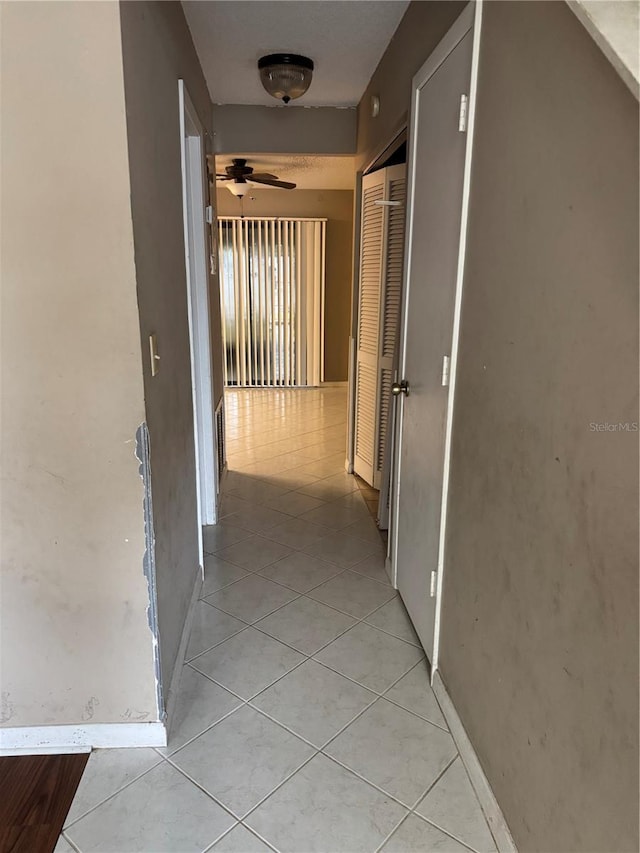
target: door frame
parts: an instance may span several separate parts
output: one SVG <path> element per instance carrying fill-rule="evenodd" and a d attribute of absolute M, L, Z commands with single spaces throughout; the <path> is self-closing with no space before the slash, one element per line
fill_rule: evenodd
<path fill-rule="evenodd" d="M 460 230 L 455 288 L 455 294 L 445 435 L 443 478 L 438 553 L 433 659 L 431 663 L 431 679 L 437 670 L 439 653 L 449 482 L 450 475 L 452 430 L 454 411 L 461 311 L 465 265 L 471 175 L 483 4 L 483 0 L 469 3 L 413 79 L 410 120 L 407 180 L 407 212 L 405 228 L 405 263 L 399 343 L 398 377 L 405 378 L 409 283 L 411 272 L 411 249 L 413 237 L 413 220 L 416 167 L 416 137 L 418 92 L 424 86 L 470 29 L 473 28 L 472 60 L 468 104 Z M 392 497 L 389 524 L 389 551 L 392 582 L 397 589 L 397 564 L 398 542 L 397 519 L 402 478 L 401 459 L 403 420 L 403 406 L 396 410 L 392 473 Z"/>
<path fill-rule="evenodd" d="M 207 262 L 207 226 L 205 209 L 207 205 L 205 132 L 183 80 L 178 81 L 182 189 L 186 276 L 194 431 L 198 540 L 200 567 L 204 565 L 202 527 L 216 522 L 216 435 L 214 425 L 209 296 L 209 274 Z"/>

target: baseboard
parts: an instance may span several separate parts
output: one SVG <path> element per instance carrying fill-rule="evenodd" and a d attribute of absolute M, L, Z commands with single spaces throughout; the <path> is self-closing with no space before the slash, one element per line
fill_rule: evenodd
<path fill-rule="evenodd" d="M 40 754 L 60 754 L 89 752 L 95 748 L 157 747 L 166 746 L 166 729 L 162 722 L 139 722 L 137 723 L 101 723 L 78 725 L 65 725 L 8 727 L 0 729 L 0 756 Z"/>
<path fill-rule="evenodd" d="M 170 732 L 175 706 L 179 692 L 180 680 L 182 674 L 184 661 L 190 637 L 195 611 L 195 606 L 198 600 L 203 581 L 202 570 L 199 565 L 195 574 L 191 600 L 187 613 L 176 658 L 166 701 L 166 732 Z"/>
<path fill-rule="evenodd" d="M 323 381 L 320 383 L 320 387 L 348 387 L 348 381 L 344 381 Z"/>
<path fill-rule="evenodd" d="M 219 502 L 222 495 L 223 487 L 225 481 L 228 473 L 228 465 L 226 461 L 225 462 L 223 468 L 219 475 L 219 482 L 218 484 L 219 490 L 217 498 L 218 499 L 218 503 L 216 507 L 216 512 L 219 507 Z"/>
<path fill-rule="evenodd" d="M 393 569 L 393 565 L 391 559 L 388 554 L 385 559 L 385 563 L 384 567 L 390 583 L 393 587 L 397 589 L 397 585 L 396 580 L 394 577 Z"/>
<path fill-rule="evenodd" d="M 481 766 L 475 751 L 438 671 L 433 676 L 433 689 L 474 789 L 492 833 L 499 853 L 517 853 L 517 849 L 498 803 Z"/>

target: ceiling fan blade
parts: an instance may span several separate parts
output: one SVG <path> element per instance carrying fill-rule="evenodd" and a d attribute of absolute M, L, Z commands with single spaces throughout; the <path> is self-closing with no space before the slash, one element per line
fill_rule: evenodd
<path fill-rule="evenodd" d="M 272 181 L 275 180 L 279 180 L 278 176 L 268 173 L 254 173 L 249 176 L 247 176 L 249 180 L 268 180 Z"/>
<path fill-rule="evenodd" d="M 221 181 L 233 180 L 234 179 L 230 176 L 225 174 L 221 174 L 217 173 L 216 176 L 216 180 Z"/>
<path fill-rule="evenodd" d="M 270 186 L 277 187 L 285 189 L 292 189 L 296 188 L 296 184 L 294 183 L 277 180 L 265 180 L 257 178 L 253 175 L 248 177 L 248 181 Z"/>

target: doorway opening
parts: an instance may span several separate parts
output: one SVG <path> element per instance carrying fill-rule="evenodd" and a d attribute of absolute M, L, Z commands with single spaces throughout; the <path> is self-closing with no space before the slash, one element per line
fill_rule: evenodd
<path fill-rule="evenodd" d="M 365 480 L 371 492 L 370 502 L 375 508 L 375 519 L 381 531 L 386 531 L 388 527 L 394 419 L 391 390 L 397 376 L 398 340 L 402 291 L 406 195 L 407 132 L 404 126 L 370 165 L 361 179 L 358 204 L 360 216 L 357 277 L 353 305 L 354 327 L 350 412 L 349 468 Z"/>
<path fill-rule="evenodd" d="M 333 525 L 319 525 L 337 532 L 360 520 L 363 533 L 381 543 L 374 521 L 378 494 L 364 481 L 345 470 L 347 447 L 348 346 L 351 309 L 355 165 L 353 157 L 306 157 L 233 153 L 218 156 L 214 171 L 223 177 L 217 189 L 219 263 L 224 337 L 227 471 L 221 504 L 221 519 L 224 526 L 240 521 L 233 511 L 265 500 L 268 509 L 293 514 L 300 537 L 306 522 L 320 524 L 319 518 L 331 518 Z M 240 200 L 224 176 L 228 165 L 243 160 L 260 176 L 296 184 L 295 190 L 251 185 Z M 265 512 L 265 525 L 283 518 Z M 319 530 L 307 527 L 309 536 Z"/>

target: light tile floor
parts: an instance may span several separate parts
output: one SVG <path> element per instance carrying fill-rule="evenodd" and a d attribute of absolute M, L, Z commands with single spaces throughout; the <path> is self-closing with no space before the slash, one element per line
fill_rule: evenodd
<path fill-rule="evenodd" d="M 433 851 L 490 853 L 496 847 L 429 683 L 425 657 L 401 601 L 385 574 L 383 544 L 366 504 L 374 497 L 345 471 L 346 393 L 341 387 L 318 390 L 227 391 L 226 398 L 229 471 L 224 485 L 220 524 L 205 531 L 205 581 L 198 601 L 169 745 L 166 749 L 104 750 L 92 753 L 57 849 L 119 853 L 262 851 L 342 853 L 385 851 Z"/>

